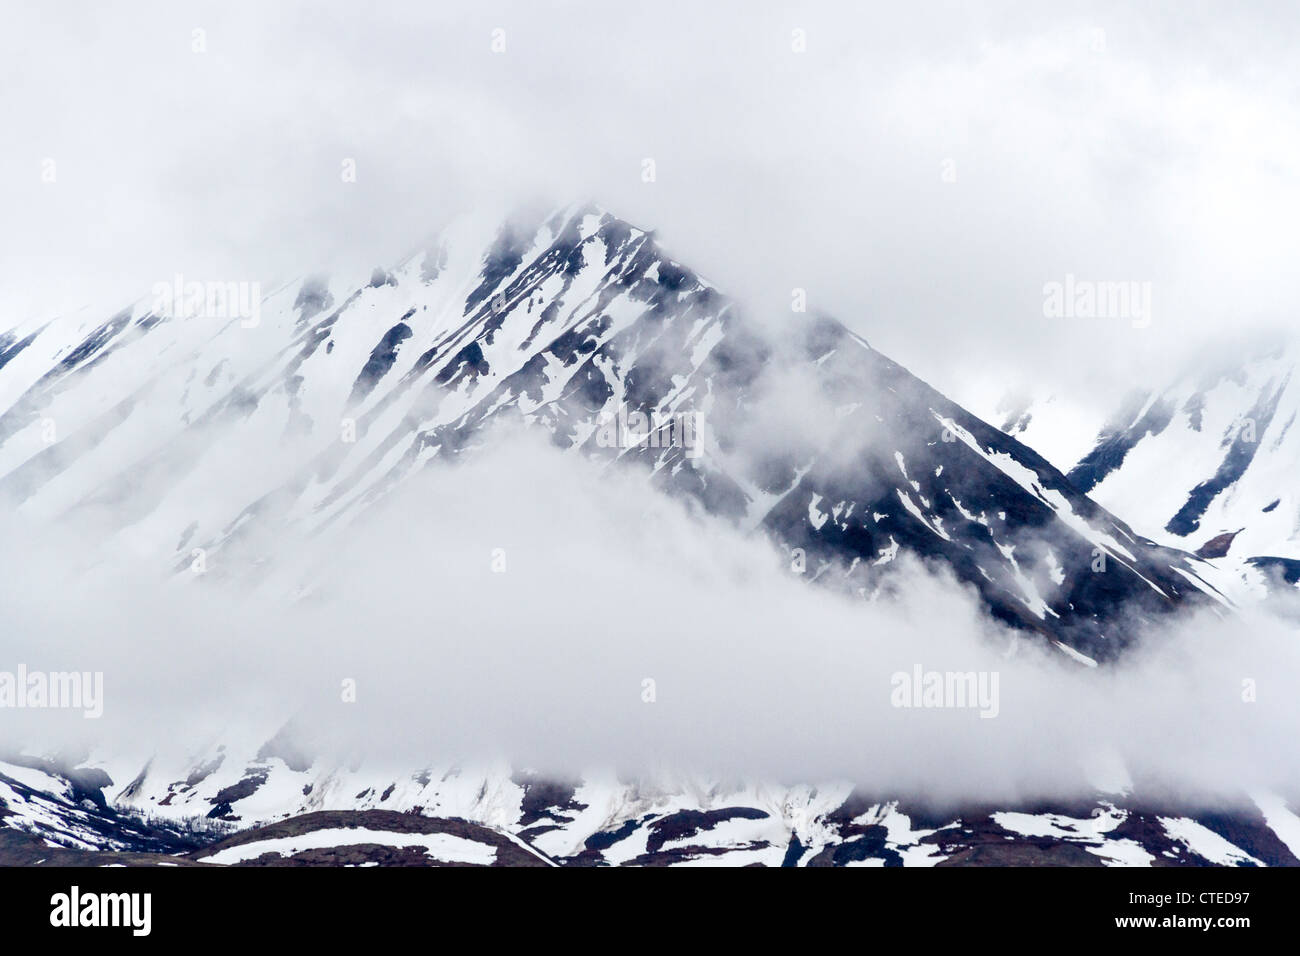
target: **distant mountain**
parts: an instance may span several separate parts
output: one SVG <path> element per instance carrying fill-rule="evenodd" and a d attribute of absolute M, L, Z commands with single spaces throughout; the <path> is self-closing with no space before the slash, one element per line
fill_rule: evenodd
<path fill-rule="evenodd" d="M 1295 345 L 1277 343 L 1232 355 L 1218 354 L 1210 367 L 1183 376 L 1156 390 L 1135 390 L 1117 407 L 1092 441 L 1078 446 L 1075 461 L 1063 461 L 1071 483 L 1105 506 L 1124 515 L 1140 532 L 1168 546 L 1188 550 L 1232 570 L 1248 587 L 1261 585 L 1266 577 L 1283 586 L 1300 582 L 1300 500 L 1292 480 L 1300 453 L 1300 429 L 1295 428 L 1300 409 L 1300 382 Z M 1048 400 L 1019 404 L 1001 423 L 1008 433 L 1032 443 L 1059 426 L 1057 411 Z"/>

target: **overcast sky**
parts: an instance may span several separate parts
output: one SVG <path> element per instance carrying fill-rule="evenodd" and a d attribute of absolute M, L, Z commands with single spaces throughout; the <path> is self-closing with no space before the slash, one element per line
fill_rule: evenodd
<path fill-rule="evenodd" d="M 583 3 L 7 3 L 0 41 L 0 327 L 89 304 L 105 313 L 179 271 L 190 278 L 275 280 L 323 267 L 391 262 L 457 212 L 534 196 L 590 199 L 658 234 L 671 251 L 763 316 L 785 320 L 794 288 L 960 401 L 1010 385 L 1047 383 L 1081 396 L 1157 381 L 1196 345 L 1257 326 L 1293 324 L 1300 199 L 1300 68 L 1294 53 L 1300 9 L 1289 3 L 1058 4 L 672 3 Z M 1152 282 L 1152 326 L 1140 329 L 1124 319 L 1046 319 L 1042 286 L 1066 277 Z M 343 182 L 342 164 L 355 160 L 356 182 Z M 655 160 L 655 182 L 643 182 L 644 159 Z"/>

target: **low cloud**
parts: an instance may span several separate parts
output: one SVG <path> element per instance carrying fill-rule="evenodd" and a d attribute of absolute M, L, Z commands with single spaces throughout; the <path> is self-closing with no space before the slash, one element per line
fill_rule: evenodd
<path fill-rule="evenodd" d="M 231 576 L 160 580 L 121 557 L 88 568 L 68 566 L 69 543 L 10 524 L 0 575 L 7 633 L 0 669 L 103 671 L 103 717 L 89 722 L 76 711 L 0 711 L 2 743 L 47 751 L 93 746 L 137 756 L 272 733 L 291 717 L 307 748 L 328 760 L 358 754 L 408 770 L 442 759 L 497 757 L 559 774 L 610 766 L 632 773 L 678 770 L 799 782 L 843 778 L 883 792 L 970 801 L 1084 793 L 1119 766 L 1141 787 L 1235 797 L 1252 788 L 1300 793 L 1294 740 L 1300 725 L 1300 657 L 1291 620 L 1262 608 L 1227 617 L 1208 612 L 1178 619 L 1110 668 L 1083 669 L 1033 638 L 992 625 L 972 593 L 943 573 L 900 558 L 874 601 L 803 580 L 777 548 L 650 491 L 639 476 L 617 474 L 551 448 L 534 434 L 505 432 L 462 465 L 430 467 L 383 503 L 365 524 L 277 542 L 278 560 Z M 923 671 L 997 673 L 998 716 L 984 719 L 976 708 L 894 707 L 894 674 Z M 305 582 L 311 586 L 292 604 L 285 597 Z"/>

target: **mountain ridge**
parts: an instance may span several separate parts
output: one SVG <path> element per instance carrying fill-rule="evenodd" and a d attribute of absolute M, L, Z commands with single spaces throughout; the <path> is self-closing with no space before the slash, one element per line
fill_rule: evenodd
<path fill-rule="evenodd" d="M 1147 539 L 1083 494 L 1044 457 L 957 405 L 828 315 L 795 315 L 782 336 L 750 323 L 737 303 L 660 249 L 649 234 L 592 207 L 578 206 L 525 226 L 455 227 L 421 251 L 359 284 L 310 276 L 280 286 L 259 302 L 259 315 L 175 320 L 142 303 L 71 331 L 48 325 L 14 334 L 0 352 L 0 489 L 31 521 L 74 527 L 104 559 L 128 548 L 160 569 L 238 587 L 276 556 L 276 537 L 291 531 L 347 542 L 347 529 L 420 468 L 472 457 L 499 422 L 522 423 L 557 447 L 644 475 L 652 486 L 779 543 L 809 580 L 872 600 L 880 572 L 904 554 L 941 565 L 977 593 L 992 618 L 1060 652 L 1063 665 L 1111 661 L 1150 624 L 1173 612 L 1228 603 L 1212 582 L 1214 564 Z M 202 862 L 185 821 L 289 826 L 284 839 L 325 828 L 310 846 L 268 841 L 265 852 L 303 861 L 438 862 L 434 842 L 461 861 L 483 859 L 504 833 L 524 852 L 573 865 L 752 862 L 769 865 L 930 864 L 942 862 L 1296 862 L 1277 842 L 1289 819 L 1286 805 L 1221 821 L 1190 807 L 1160 810 L 1099 792 L 1079 806 L 966 808 L 939 820 L 886 794 L 870 799 L 846 784 L 653 787 L 611 777 L 559 781 L 504 767 L 471 773 L 454 766 L 403 773 L 334 765 L 291 750 L 280 732 L 252 747 L 202 746 L 176 764 L 103 753 L 74 770 L 30 761 L 0 765 L 5 824 L 84 851 L 185 853 Z M 432 857 L 411 856 L 391 826 L 362 852 L 354 841 L 364 813 L 388 810 L 486 826 L 496 835 L 459 830 L 474 846 L 433 839 L 452 825 L 425 825 Z M 649 424 L 610 441 L 636 415 Z M 319 828 L 302 816 L 341 813 Z M 246 833 L 225 848 L 259 842 Z"/>
<path fill-rule="evenodd" d="M 1081 494 L 1048 461 L 951 402 L 827 315 L 795 315 L 783 337 L 773 338 L 744 317 L 736 303 L 658 247 L 651 235 L 591 206 L 578 205 L 525 225 L 453 229 L 419 253 L 352 290 L 307 277 L 267 295 L 255 326 L 235 315 L 217 323 L 161 316 L 139 304 L 60 342 L 42 366 L 49 326 L 14 340 L 0 382 L 0 493 L 34 516 L 103 524 L 141 548 L 170 553 L 174 570 L 192 568 L 197 554 L 211 570 L 253 566 L 273 556 L 257 548 L 280 528 L 320 529 L 355 518 L 418 467 L 459 457 L 495 422 L 511 415 L 551 434 L 553 443 L 604 460 L 643 466 L 654 485 L 801 549 L 814 576 L 869 593 L 869 567 L 890 563 L 900 548 L 946 564 L 978 592 L 997 620 L 1041 634 L 1086 659 L 1112 658 L 1150 616 L 1190 603 L 1222 600 L 1206 562 L 1143 538 Z M 620 447 L 601 447 L 600 426 L 630 416 L 697 421 L 702 451 L 642 435 Z M 782 428 L 781 395 L 769 379 L 797 373 L 812 427 Z M 41 442 L 42 428 L 56 430 L 56 441 Z"/>

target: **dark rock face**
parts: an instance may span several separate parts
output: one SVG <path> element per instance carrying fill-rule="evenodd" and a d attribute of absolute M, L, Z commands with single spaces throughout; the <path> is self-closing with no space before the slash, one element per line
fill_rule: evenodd
<path fill-rule="evenodd" d="M 1248 559 L 1248 563 L 1262 570 L 1284 584 L 1293 586 L 1300 583 L 1300 560 L 1271 556 L 1261 556 Z"/>
<path fill-rule="evenodd" d="M 1149 397 L 1146 393 L 1138 392 L 1127 397 L 1115 419 L 1106 425 L 1093 449 L 1069 471 L 1068 477 L 1084 494 L 1092 491 L 1103 479 L 1121 466 L 1129 453 L 1145 436 L 1161 433 L 1171 422 L 1176 409 L 1166 400 L 1157 400 L 1135 421 Z"/>
<path fill-rule="evenodd" d="M 531 852 L 498 831 L 468 821 L 378 810 L 362 811 L 324 811 L 305 814 L 280 822 L 253 828 L 189 854 L 188 859 L 200 863 L 226 850 L 248 847 L 254 853 L 267 843 L 266 851 L 242 860 L 237 866 L 330 866 L 366 864 L 392 866 L 474 866 L 472 862 L 448 857 L 440 858 L 437 851 L 429 851 L 416 839 L 405 845 L 402 837 L 444 834 L 483 848 L 491 866 L 537 867 L 550 865 L 539 853 Z M 354 831 L 376 834 L 376 842 L 340 842 L 336 845 L 313 846 L 290 854 L 284 852 L 281 844 L 270 843 L 288 838 L 317 836 L 315 842 L 330 842 L 321 832 Z"/>
<path fill-rule="evenodd" d="M 364 399 L 374 388 L 380 379 L 389 371 L 396 360 L 398 348 L 402 342 L 411 337 L 412 329 L 403 322 L 399 322 L 387 331 L 372 351 L 369 359 L 358 375 L 348 400 L 348 406 L 354 406 Z"/>
<path fill-rule="evenodd" d="M 1235 538 L 1240 531 L 1235 532 L 1226 532 L 1210 539 L 1195 552 L 1197 557 L 1208 559 L 1223 557 L 1227 555 Z"/>
<path fill-rule="evenodd" d="M 1213 500 L 1240 479 L 1253 460 L 1260 446 L 1259 436 L 1265 434 L 1277 410 L 1278 404 L 1289 383 L 1284 380 L 1273 392 L 1262 395 L 1247 416 L 1250 426 L 1237 429 L 1229 438 L 1228 450 L 1216 473 L 1193 489 L 1184 505 L 1169 521 L 1165 529 L 1177 535 L 1187 535 L 1199 529 L 1201 518 Z"/>

